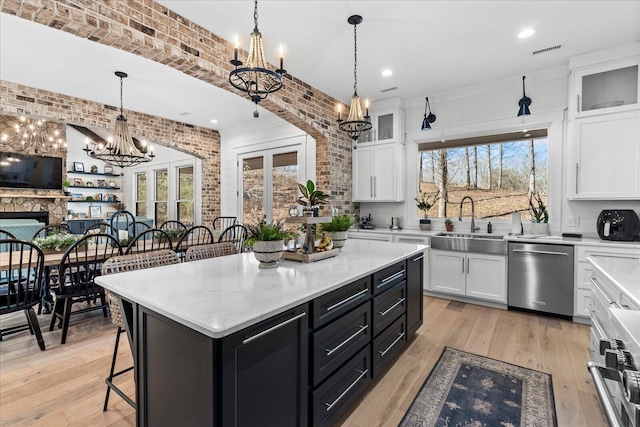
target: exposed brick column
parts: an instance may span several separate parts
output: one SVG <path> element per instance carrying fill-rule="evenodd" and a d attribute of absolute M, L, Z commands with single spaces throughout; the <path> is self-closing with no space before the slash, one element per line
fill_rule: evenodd
<path fill-rule="evenodd" d="M 46 0 L 36 1 L 2 0 L 0 12 L 14 15 L 106 45 L 123 50 L 166 65 L 221 88 L 237 93 L 228 82 L 228 74 L 233 69 L 229 61 L 233 54 L 233 47 L 231 43 L 151 0 L 61 1 Z M 290 75 L 286 75 L 285 87 L 261 103 L 263 107 L 309 134 L 316 140 L 317 149 L 316 170 L 318 186 L 332 195 L 332 205 L 342 210 L 353 211 L 351 200 L 351 140 L 337 129 L 335 122 L 335 107 L 338 101 Z M 212 9 L 218 7 L 215 2 L 211 2 Z M 343 111 L 349 108 L 343 105 Z"/>

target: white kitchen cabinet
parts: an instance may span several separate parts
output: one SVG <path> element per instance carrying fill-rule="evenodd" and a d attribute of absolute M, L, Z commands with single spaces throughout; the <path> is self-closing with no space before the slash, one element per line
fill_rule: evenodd
<path fill-rule="evenodd" d="M 572 69 L 571 74 L 569 104 L 569 118 L 588 117 L 596 115 L 633 110 L 638 108 L 639 90 L 639 60 L 638 55 L 611 61 L 600 62 Z"/>
<path fill-rule="evenodd" d="M 372 129 L 361 134 L 358 140 L 358 147 L 370 145 L 373 143 L 400 143 L 404 144 L 404 111 L 399 107 L 393 107 L 391 108 L 381 109 L 370 112 L 370 116 L 372 125 Z"/>
<path fill-rule="evenodd" d="M 578 118 L 569 123 L 571 153 L 567 170 L 569 187 L 568 193 L 572 199 L 598 200 L 596 199 L 619 200 L 640 199 L 640 110 L 618 113 L 604 114 L 590 117 Z"/>
<path fill-rule="evenodd" d="M 389 143 L 385 144 L 372 144 L 365 146 L 359 146 L 353 152 L 353 202 L 369 201 L 384 202 L 399 202 L 404 201 L 404 177 L 403 173 L 404 155 L 404 145 L 397 143 Z"/>
<path fill-rule="evenodd" d="M 430 268 L 429 290 L 448 294 L 459 295 L 502 303 L 506 303 L 506 256 L 436 250 L 431 248 L 429 264 Z"/>

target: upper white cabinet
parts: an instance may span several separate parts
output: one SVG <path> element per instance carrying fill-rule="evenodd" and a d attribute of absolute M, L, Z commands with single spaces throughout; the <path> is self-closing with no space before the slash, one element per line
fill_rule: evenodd
<path fill-rule="evenodd" d="M 379 110 L 371 111 L 370 115 L 371 117 L 372 129 L 361 134 L 358 140 L 358 145 L 366 146 L 372 143 L 404 143 L 404 111 L 398 107 L 392 107 Z"/>
<path fill-rule="evenodd" d="M 635 57 L 579 68 L 571 71 L 573 78 L 573 95 L 569 100 L 569 108 L 570 118 L 585 117 L 602 114 L 632 110 L 638 108 L 639 90 L 639 59 Z"/>
<path fill-rule="evenodd" d="M 405 161 L 404 128 L 404 113 L 402 101 L 398 98 L 379 102 L 375 110 L 371 110 L 370 114 L 373 127 L 370 131 L 362 133 L 353 152 L 353 181 L 353 202 L 403 202 L 405 197 L 405 182 L 404 169 Z"/>
<path fill-rule="evenodd" d="M 603 51 L 572 58 L 570 62 L 569 97 L 569 147 L 566 168 L 567 195 L 571 199 L 596 200 L 640 200 L 640 102 L 639 81 L 640 45 L 628 45 L 624 49 Z"/>

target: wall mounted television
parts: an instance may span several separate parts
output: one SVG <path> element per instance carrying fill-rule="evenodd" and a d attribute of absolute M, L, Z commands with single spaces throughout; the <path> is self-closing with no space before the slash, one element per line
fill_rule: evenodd
<path fill-rule="evenodd" d="M 11 188 L 20 188 L 62 190 L 62 178 L 63 174 L 62 163 L 62 158 L 56 157 L 49 157 L 16 153 L 12 153 L 0 152 L 0 187 Z"/>

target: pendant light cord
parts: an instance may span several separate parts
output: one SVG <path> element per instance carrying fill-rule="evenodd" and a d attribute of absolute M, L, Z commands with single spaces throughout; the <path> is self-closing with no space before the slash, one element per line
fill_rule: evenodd
<path fill-rule="evenodd" d="M 259 31 L 258 28 L 258 9 L 257 0 L 255 0 L 254 3 L 254 31 Z"/>
<path fill-rule="evenodd" d="M 358 96 L 357 91 L 357 30 L 357 24 L 354 24 L 354 96 L 356 97 Z"/>
<path fill-rule="evenodd" d="M 124 78 L 120 77 L 120 115 L 123 116 L 123 79 Z"/>

